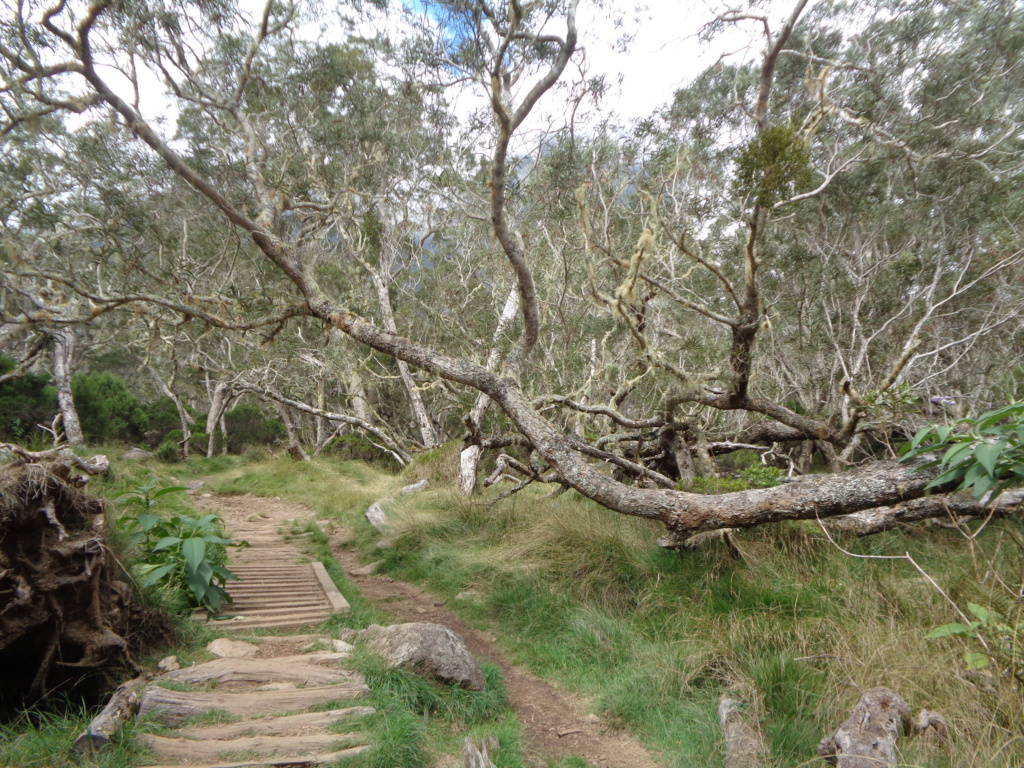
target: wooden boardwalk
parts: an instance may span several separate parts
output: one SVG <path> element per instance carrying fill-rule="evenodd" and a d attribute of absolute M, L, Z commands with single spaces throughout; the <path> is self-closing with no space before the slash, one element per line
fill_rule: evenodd
<path fill-rule="evenodd" d="M 358 730 L 359 719 L 374 712 L 372 707 L 358 705 L 358 700 L 371 694 L 362 677 L 345 666 L 352 647 L 323 634 L 278 634 L 207 646 L 215 660 L 166 673 L 149 684 L 141 694 L 140 714 L 165 730 L 138 736 L 154 755 L 140 764 L 160 768 L 254 768 L 260 766 L 297 768 L 331 763 L 369 748 L 367 737 Z M 210 623 L 215 629 L 235 633 L 257 630 L 297 630 L 315 627 L 334 613 L 347 612 L 349 607 L 320 562 L 310 562 L 300 547 L 274 530 L 275 521 L 254 519 L 229 526 L 232 538 L 246 540 L 251 546 L 234 551 L 229 567 L 240 579 L 227 585 L 234 602 L 223 607 L 231 618 Z"/>

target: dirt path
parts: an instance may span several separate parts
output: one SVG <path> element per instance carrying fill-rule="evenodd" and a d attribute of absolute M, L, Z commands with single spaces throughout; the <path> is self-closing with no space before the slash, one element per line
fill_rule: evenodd
<path fill-rule="evenodd" d="M 335 527 L 331 536 L 333 554 L 360 590 L 362 596 L 393 616 L 396 622 L 430 622 L 442 624 L 462 636 L 473 654 L 499 666 L 503 671 L 510 700 L 524 726 L 525 748 L 529 758 L 539 766 L 549 759 L 576 756 L 599 768 L 657 768 L 657 764 L 646 750 L 628 733 L 610 727 L 593 714 L 587 714 L 584 701 L 533 675 L 526 668 L 511 663 L 490 633 L 474 629 L 432 595 L 418 586 L 377 575 L 359 575 L 360 567 L 357 553 L 347 546 L 347 531 Z M 197 505 L 222 515 L 229 530 L 237 526 L 249 528 L 258 520 L 271 532 L 295 520 L 309 520 L 315 516 L 309 507 L 280 500 L 252 496 L 216 497 L 209 494 L 196 494 Z"/>

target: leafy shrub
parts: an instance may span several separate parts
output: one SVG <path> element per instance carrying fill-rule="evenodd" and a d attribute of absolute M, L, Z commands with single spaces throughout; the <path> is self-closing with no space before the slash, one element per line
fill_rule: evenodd
<path fill-rule="evenodd" d="M 169 463 L 177 463 L 180 459 L 180 449 L 178 441 L 168 439 L 164 441 L 156 448 L 154 452 L 157 458 Z"/>
<path fill-rule="evenodd" d="M 762 464 L 751 464 L 740 472 L 741 478 L 752 488 L 765 488 L 778 486 L 784 473 L 780 469 Z"/>
<path fill-rule="evenodd" d="M 148 428 L 148 420 L 145 412 L 120 378 L 109 371 L 75 375 L 72 379 L 72 391 L 83 432 L 87 439 L 95 441 L 117 440 L 139 442 Z"/>
<path fill-rule="evenodd" d="M 151 437 L 150 444 L 157 444 L 165 440 L 170 439 L 168 433 L 180 428 L 180 418 L 176 406 L 170 398 L 165 397 L 142 405 L 140 409 L 145 416 L 148 432 L 147 437 Z"/>
<path fill-rule="evenodd" d="M 904 449 L 903 461 L 942 450 L 942 456 L 926 464 L 922 468 L 941 466 L 944 471 L 928 484 L 927 490 L 955 482 L 957 489 L 972 490 L 975 499 L 980 500 L 991 491 L 988 502 L 993 500 L 1008 487 L 1024 485 L 1024 402 L 1018 402 L 996 410 L 983 413 L 977 419 L 965 418 L 956 423 L 962 429 L 946 426 L 930 426 L 918 431 Z"/>
<path fill-rule="evenodd" d="M 228 435 L 228 449 L 231 453 L 240 454 L 246 446 L 254 444 L 267 445 L 285 438 L 287 433 L 285 427 L 279 420 L 265 417 L 262 411 L 255 405 L 242 404 L 232 409 L 225 414 L 225 419 Z"/>
<path fill-rule="evenodd" d="M 56 389 L 50 385 L 48 376 L 29 372 L 0 385 L 0 439 L 22 441 L 28 436 L 38 423 L 49 423 L 57 409 Z M 8 373 L 17 365 L 13 359 L 0 354 L 0 374 Z"/>
<path fill-rule="evenodd" d="M 139 511 L 135 514 L 122 516 L 117 525 L 127 533 L 130 545 L 139 548 L 142 554 L 141 561 L 132 568 L 144 588 L 162 585 L 173 593 L 183 596 L 190 605 L 205 607 L 217 614 L 228 595 L 222 587 L 226 582 L 238 578 L 222 565 L 226 560 L 226 548 L 236 543 L 220 536 L 220 518 L 212 513 L 199 518 L 179 514 L 163 521 L 154 511 L 157 500 L 166 495 L 187 490 L 182 487 L 157 488 L 157 481 L 153 478 L 144 484 L 116 496 L 123 504 Z"/>
<path fill-rule="evenodd" d="M 393 457 L 386 453 L 366 439 L 362 434 L 355 433 L 351 434 L 341 435 L 331 439 L 324 447 L 322 453 L 346 460 L 364 461 L 368 463 L 375 464 L 386 470 L 397 471 L 400 467 Z"/>

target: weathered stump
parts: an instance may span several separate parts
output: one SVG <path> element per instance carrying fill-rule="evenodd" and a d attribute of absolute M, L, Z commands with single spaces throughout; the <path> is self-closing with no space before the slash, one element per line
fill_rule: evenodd
<path fill-rule="evenodd" d="M 831 735 L 822 740 L 818 748 L 819 755 L 838 768 L 893 768 L 897 765 L 896 742 L 901 731 L 909 732 L 912 728 L 909 705 L 897 694 L 889 688 L 882 687 L 869 690 L 863 695 L 853 710 L 850 717 Z"/>

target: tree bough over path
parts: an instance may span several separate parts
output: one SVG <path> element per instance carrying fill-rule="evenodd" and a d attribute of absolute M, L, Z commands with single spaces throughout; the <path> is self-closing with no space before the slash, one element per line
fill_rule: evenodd
<path fill-rule="evenodd" d="M 858 469 L 769 488 L 709 496 L 672 489 L 674 478 L 644 463 L 639 445 L 657 445 L 661 464 L 683 479 L 715 452 L 761 443 L 804 441 L 839 467 L 867 444 L 884 445 L 896 434 L 879 409 L 958 365 L 974 365 L 986 339 L 1019 355 L 1021 254 L 1015 214 L 994 207 L 998 193 L 1019 198 L 1020 100 L 1021 50 L 1010 42 L 1022 14 L 1012 3 L 971 3 L 937 9 L 882 2 L 860 14 L 823 3 L 804 19 L 806 0 L 797 1 L 780 25 L 754 12 L 726 12 L 704 32 L 739 24 L 755 24 L 765 46 L 758 61 L 716 66 L 679 94 L 663 117 L 670 126 L 650 140 L 647 169 L 631 176 L 605 162 L 598 139 L 550 137 L 551 151 L 576 153 L 572 181 L 548 192 L 573 212 L 554 228 L 530 229 L 530 211 L 522 208 L 524 163 L 514 155 L 515 140 L 544 98 L 552 98 L 581 59 L 576 1 L 540 4 L 438 3 L 429 6 L 440 31 L 409 46 L 436 75 L 475 83 L 489 93 L 491 157 L 486 165 L 486 219 L 489 233 L 497 242 L 515 281 L 486 364 L 397 333 L 383 254 L 391 247 L 372 219 L 403 189 L 364 170 L 329 175 L 347 137 L 330 133 L 362 118 L 330 111 L 330 102 L 357 79 L 330 81 L 343 49 L 304 44 L 297 35 L 303 9 L 290 3 L 268 3 L 255 21 L 225 2 L 199 6 L 111 1 L 19 5 L 17 17 L 3 21 L 5 134 L 19 137 L 63 113 L 101 114 L 115 130 L 126 129 L 254 247 L 276 271 L 254 281 L 288 280 L 269 306 L 254 286 L 247 316 L 196 289 L 119 291 L 95 271 L 45 267 L 51 240 L 9 241 L 15 258 L 7 286 L 31 305 L 5 310 L 5 321 L 54 329 L 84 323 L 129 306 L 167 321 L 241 332 L 265 329 L 271 340 L 296 317 L 313 319 L 409 366 L 480 393 L 467 419 L 470 489 L 480 446 L 522 445 L 534 454 L 526 479 L 560 483 L 617 512 L 660 520 L 678 542 L 697 532 L 797 519 L 827 518 L 885 506 L 895 516 L 937 475 L 915 462 L 874 461 Z M 629 345 L 628 360 L 606 406 L 593 396 L 598 339 L 591 346 L 591 381 L 542 397 L 524 384 L 547 364 L 544 288 L 535 271 L 543 249 L 588 260 L 589 300 Z M 353 310 L 326 256 L 364 265 L 381 300 L 382 326 Z M 139 111 L 143 69 L 162 79 L 182 112 L 178 138 L 171 140 Z M 724 359 L 694 374 L 671 346 L 689 327 Z M 428 115 L 431 85 L 420 80 L 378 92 L 369 112 L 390 113 L 406 90 L 418 92 L 414 115 Z M 373 162 L 415 185 L 415 171 L 450 156 L 419 157 L 414 135 L 403 160 L 374 156 Z M 605 419 L 628 431 L 594 440 L 551 415 L 553 409 Z M 490 401 L 500 408 L 519 434 L 484 440 L 479 427 Z M 403 367 L 403 377 L 426 447 L 436 440 L 417 385 Z M 654 416 L 627 416 L 620 407 L 633 390 L 643 390 Z M 733 419 L 733 445 L 707 434 L 711 413 Z M 948 499 L 938 495 L 914 506 L 915 519 L 946 514 Z M 502 355 L 497 338 L 511 327 L 518 311 L 519 339 Z M 112 142 L 119 153 L 107 162 L 133 163 L 135 145 Z M 979 39 L 997 29 L 1002 36 L 976 61 Z M 595 458 L 642 482 L 632 485 L 602 471 Z M 637 444 L 634 460 L 610 449 L 616 442 Z M 277 403 L 325 414 L 274 392 Z M 800 377 L 827 369 L 826 378 L 804 386 Z M 941 38 L 946 46 L 934 56 L 919 52 Z M 431 208 L 419 198 L 426 235 Z M 891 266 L 897 276 L 883 284 L 877 276 Z M 21 202 L 49 194 L 22 190 Z M 27 232 L 25 213 L 10 218 Z M 38 285 L 64 298 L 47 300 Z M 789 312 L 793 328 L 776 328 Z"/>

